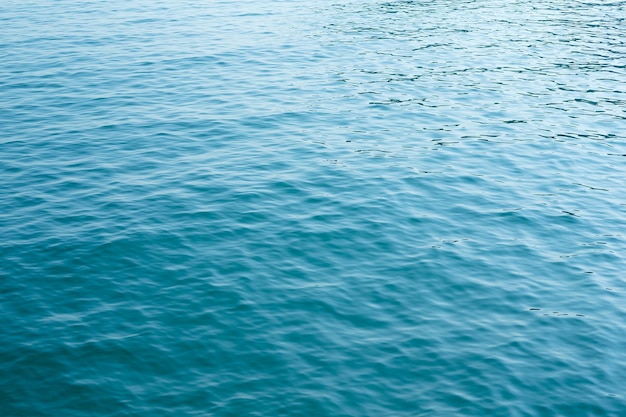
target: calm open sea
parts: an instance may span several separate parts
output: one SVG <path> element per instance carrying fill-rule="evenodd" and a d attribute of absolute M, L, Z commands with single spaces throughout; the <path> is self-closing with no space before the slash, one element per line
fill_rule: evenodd
<path fill-rule="evenodd" d="M 533 417 L 626 416 L 626 2 L 606 0 L 316 0 L 240 0 L 109 0 L 6 0 L 0 6 L 0 417 L 153 417 L 168 416 L 437 417 L 472 416 Z"/>

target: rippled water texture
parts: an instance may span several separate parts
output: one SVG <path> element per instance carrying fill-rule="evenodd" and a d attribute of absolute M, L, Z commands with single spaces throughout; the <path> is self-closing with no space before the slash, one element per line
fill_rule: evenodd
<path fill-rule="evenodd" d="M 3 417 L 194 416 L 503 416 L 626 416 L 626 3 L 622 1 L 514 0 L 357 1 L 353 0 L 134 1 L 28 0 L 0 4 L 0 333 L 0 413 Z"/>

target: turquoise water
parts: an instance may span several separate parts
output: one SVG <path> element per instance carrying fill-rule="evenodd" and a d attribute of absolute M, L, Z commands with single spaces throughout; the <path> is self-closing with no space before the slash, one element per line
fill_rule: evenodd
<path fill-rule="evenodd" d="M 622 1 L 516 0 L 357 1 L 353 0 L 134 1 L 34 0 L 0 4 L 0 313 L 0 416 L 377 416 L 626 416 L 626 3 Z"/>

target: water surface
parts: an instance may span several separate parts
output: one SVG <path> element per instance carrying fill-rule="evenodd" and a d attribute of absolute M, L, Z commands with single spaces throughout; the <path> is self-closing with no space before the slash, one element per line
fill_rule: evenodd
<path fill-rule="evenodd" d="M 626 236 L 626 87 L 626 2 L 552 0 L 322 1 L 67 1 L 33 0 L 0 5 L 0 306 L 3 342 L 0 346 L 0 414 L 4 416 L 443 416 L 626 416 Z"/>

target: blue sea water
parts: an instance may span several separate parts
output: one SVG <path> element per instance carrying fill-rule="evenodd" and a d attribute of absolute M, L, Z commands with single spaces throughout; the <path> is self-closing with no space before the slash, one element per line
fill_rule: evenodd
<path fill-rule="evenodd" d="M 179 0 L 28 0 L 0 3 L 0 353 L 0 417 L 193 416 L 437 416 L 626 416 L 626 2 L 606 0 L 317 0 Z"/>

